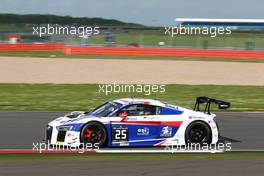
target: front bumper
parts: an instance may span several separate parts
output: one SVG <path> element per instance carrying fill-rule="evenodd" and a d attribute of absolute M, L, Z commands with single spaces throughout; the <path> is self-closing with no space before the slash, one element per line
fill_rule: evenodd
<path fill-rule="evenodd" d="M 72 131 L 60 131 L 54 126 L 50 126 L 48 125 L 46 129 L 46 135 L 45 139 L 46 143 L 47 143 L 51 145 L 63 145 L 72 147 L 76 147 L 80 145 L 80 132 Z"/>

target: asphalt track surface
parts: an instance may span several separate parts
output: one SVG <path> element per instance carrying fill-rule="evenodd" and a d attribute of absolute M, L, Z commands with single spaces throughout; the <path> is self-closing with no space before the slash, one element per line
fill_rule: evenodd
<path fill-rule="evenodd" d="M 239 176 L 243 175 L 262 176 L 264 171 L 264 158 L 255 158 L 251 159 L 247 158 L 218 158 L 214 159 L 210 158 L 204 158 L 186 159 L 178 158 L 180 159 L 164 160 L 87 160 L 41 160 L 4 162 L 0 160 L 0 175 L 11 176 L 36 176 L 57 175 L 70 176 L 74 175 L 115 176 L 121 175 L 132 176 L 159 176 L 163 176 L 208 175 L 213 175 L 218 176 L 222 175 Z M 65 113 L 61 112 L 0 112 L 0 148 L 32 148 L 32 142 L 37 142 L 43 140 L 45 126 L 49 121 Z M 221 134 L 225 140 L 232 141 L 232 145 L 233 149 L 261 150 L 264 149 L 263 131 L 264 113 L 217 113 L 217 117 L 220 128 Z M 89 158 L 89 153 L 86 157 Z"/>
<path fill-rule="evenodd" d="M 65 114 L 65 112 L 0 112 L 0 149 L 32 149 L 34 143 L 40 142 L 44 139 L 45 129 L 46 124 L 50 121 L 57 117 L 61 116 Z M 264 150 L 264 137 L 263 133 L 264 119 L 264 113 L 242 113 L 231 112 L 227 113 L 217 113 L 217 119 L 220 129 L 221 139 L 226 142 L 231 142 L 232 150 Z"/>
<path fill-rule="evenodd" d="M 7 163 L 9 162 L 1 163 L 0 161 L 0 175 L 7 176 L 42 176 L 53 175 L 60 176 L 58 175 L 69 176 L 79 175 L 86 176 L 100 176 L 104 175 L 111 176 L 117 176 L 121 175 L 132 176 L 185 176 L 195 175 L 199 176 L 204 175 L 221 176 L 223 175 L 228 176 L 263 176 L 263 170 L 264 160 L 263 158 L 251 160 L 245 159 L 186 159 L 164 160 L 125 160 L 103 161 L 76 160 L 70 161 L 28 161 L 13 163 Z"/>

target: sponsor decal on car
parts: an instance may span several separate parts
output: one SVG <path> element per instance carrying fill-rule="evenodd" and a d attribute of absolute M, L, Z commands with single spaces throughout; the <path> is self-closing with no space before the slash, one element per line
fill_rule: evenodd
<path fill-rule="evenodd" d="M 137 117 L 127 117 L 127 120 L 136 121 L 137 119 Z"/>
<path fill-rule="evenodd" d="M 129 142 L 120 142 L 119 146 L 129 146 Z"/>
<path fill-rule="evenodd" d="M 146 128 L 139 128 L 137 131 L 137 135 L 140 136 L 145 136 L 149 135 L 149 128 L 145 127 Z"/>
<path fill-rule="evenodd" d="M 160 133 L 160 136 L 163 137 L 168 137 L 172 136 L 172 127 L 166 126 L 164 127 L 163 127 Z"/>

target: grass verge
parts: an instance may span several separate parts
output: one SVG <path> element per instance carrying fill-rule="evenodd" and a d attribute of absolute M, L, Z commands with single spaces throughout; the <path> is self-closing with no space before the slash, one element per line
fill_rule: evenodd
<path fill-rule="evenodd" d="M 0 154 L 0 161 L 6 162 L 19 161 L 29 161 L 52 160 L 72 160 L 70 161 L 77 160 L 121 160 L 165 160 L 188 159 L 232 159 L 249 158 L 247 159 L 254 158 L 263 158 L 264 156 L 264 152 L 227 152 L 223 153 L 212 154 L 208 153 L 190 153 L 186 154 L 182 153 L 166 154 L 156 154 L 158 153 L 150 154 L 141 154 L 143 153 L 137 154 Z"/>
<path fill-rule="evenodd" d="M 0 84 L 0 111 L 63 111 L 84 110 L 88 110 L 108 101 L 115 99 L 131 97 L 132 98 L 144 98 L 159 99 L 166 102 L 189 108 L 193 108 L 196 96 L 206 96 L 231 102 L 231 108 L 229 111 L 264 111 L 264 86 L 229 86 L 207 85 L 166 85 L 164 93 L 151 93 L 150 95 L 146 95 L 143 93 L 112 93 L 105 96 L 105 93 L 99 92 L 99 85 L 95 84 Z"/>

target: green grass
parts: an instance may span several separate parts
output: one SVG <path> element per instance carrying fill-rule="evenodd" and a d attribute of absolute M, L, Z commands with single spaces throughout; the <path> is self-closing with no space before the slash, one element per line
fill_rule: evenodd
<path fill-rule="evenodd" d="M 9 57 L 24 57 L 49 58 L 70 58 L 91 59 L 120 59 L 125 60 L 123 59 L 143 60 L 165 60 L 186 61 L 215 61 L 234 62 L 249 62 L 264 63 L 264 59 L 239 59 L 233 58 L 235 59 L 229 58 L 200 58 L 184 57 L 154 56 L 131 56 L 111 55 L 68 55 L 64 54 L 60 51 L 33 51 L 31 52 L 0 52 L 0 56 Z"/>
<path fill-rule="evenodd" d="M 218 153 L 214 154 L 206 153 L 193 153 L 188 154 L 184 153 L 172 154 L 141 154 L 104 154 L 0 154 L 0 160 L 1 162 L 24 161 L 30 161 L 51 160 L 72 160 L 70 161 L 77 160 L 121 160 L 166 160 L 189 159 L 235 159 L 246 158 L 250 159 L 255 158 L 263 158 L 264 156 L 264 152 L 226 152 L 224 153 Z"/>
<path fill-rule="evenodd" d="M 0 111 L 63 111 L 84 110 L 88 110 L 102 104 L 103 102 L 126 97 L 149 98 L 157 99 L 189 108 L 193 108 L 196 96 L 208 96 L 214 98 L 226 100 L 231 102 L 231 108 L 229 111 L 264 111 L 264 86 L 227 86 L 205 85 L 166 85 L 166 93 L 153 93 L 150 95 L 144 95 L 144 93 L 113 93 L 106 95 L 101 92 L 99 94 L 99 86 L 94 84 L 0 84 Z"/>

